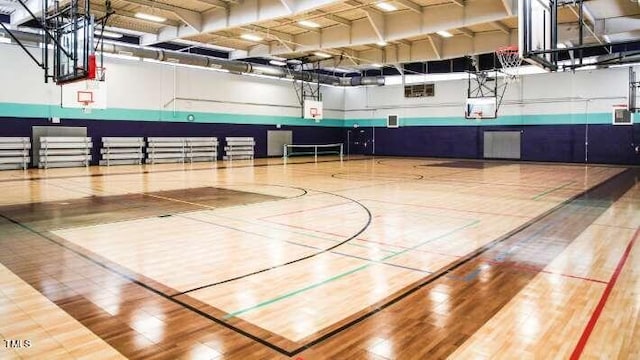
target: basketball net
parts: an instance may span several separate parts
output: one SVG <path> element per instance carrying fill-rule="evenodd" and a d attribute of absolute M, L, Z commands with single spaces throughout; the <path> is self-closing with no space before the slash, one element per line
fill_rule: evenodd
<path fill-rule="evenodd" d="M 89 78 L 85 82 L 85 86 L 86 90 L 98 92 L 101 88 L 101 83 L 105 81 L 106 72 L 106 68 L 102 67 L 96 67 L 94 71 L 94 76 Z M 92 113 L 93 100 L 88 102 L 82 102 L 82 109 L 83 113 L 88 114 Z"/>
<path fill-rule="evenodd" d="M 514 45 L 503 47 L 497 49 L 496 54 L 502 66 L 502 71 L 506 76 L 506 82 L 509 83 L 515 82 L 519 80 L 519 68 L 523 60 L 520 56 L 518 47 Z"/>
<path fill-rule="evenodd" d="M 310 114 L 313 119 L 317 122 L 319 121 L 318 116 L 319 116 L 319 112 L 318 109 L 314 108 L 311 108 L 310 110 Z"/>

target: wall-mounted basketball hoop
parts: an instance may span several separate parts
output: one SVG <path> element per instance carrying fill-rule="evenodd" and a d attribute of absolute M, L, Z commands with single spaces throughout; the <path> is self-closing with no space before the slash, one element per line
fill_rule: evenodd
<path fill-rule="evenodd" d="M 629 110 L 628 104 L 618 104 L 612 106 L 612 125 L 633 125 L 633 114 Z"/>
<path fill-rule="evenodd" d="M 91 91 L 77 91 L 77 101 L 81 106 L 83 113 L 91 113 L 91 107 L 94 102 L 93 92 Z"/>
<path fill-rule="evenodd" d="M 307 119 L 312 119 L 318 122 L 323 119 L 323 105 L 322 101 L 317 101 L 306 99 L 305 98 L 303 106 L 303 117 Z"/>

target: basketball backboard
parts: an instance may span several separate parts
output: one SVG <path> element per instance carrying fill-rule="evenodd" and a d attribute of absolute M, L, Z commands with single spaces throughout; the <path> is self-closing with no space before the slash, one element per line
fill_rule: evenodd
<path fill-rule="evenodd" d="M 68 1 L 40 0 L 37 7 L 43 10 L 36 15 L 24 0 L 17 2 L 36 24 L 40 29 L 42 55 L 39 59 L 26 49 L 26 45 L 3 24 L 2 28 L 11 36 L 12 40 L 22 47 L 33 61 L 44 70 L 44 79 L 46 83 L 52 78 L 57 84 L 61 84 L 94 77 L 96 68 L 95 53 L 93 38 L 95 20 L 90 10 L 90 1 Z M 49 53 L 51 48 L 54 54 Z M 109 8 L 106 15 L 110 14 Z"/>
<path fill-rule="evenodd" d="M 465 113 L 465 118 L 470 119 L 474 119 L 478 120 L 485 119 L 493 119 L 497 117 L 497 109 L 498 105 L 496 97 L 477 97 L 473 98 L 467 98 L 466 102 Z"/>
<path fill-rule="evenodd" d="M 89 80 L 82 80 L 64 84 L 60 86 L 62 102 L 61 105 L 64 108 L 79 108 L 88 113 L 93 109 L 107 109 L 107 81 Z"/>
<path fill-rule="evenodd" d="M 68 82 L 95 77 L 95 53 L 93 43 L 93 36 L 94 20 L 92 14 L 84 13 L 84 9 L 79 8 L 77 2 L 72 1 L 66 8 L 56 14 L 58 19 L 54 33 L 57 41 L 54 42 L 54 52 L 55 60 L 54 78 L 57 84 L 62 84 Z"/>
<path fill-rule="evenodd" d="M 612 106 L 612 125 L 633 125 L 633 113 L 629 111 L 628 104 L 621 104 Z"/>
<path fill-rule="evenodd" d="M 551 51 L 557 48 L 556 9 L 555 1 L 545 0 L 520 0 L 518 9 L 519 45 L 520 56 L 527 62 L 532 64 L 541 66 L 548 69 L 555 70 L 556 65 L 555 54 Z"/>
<path fill-rule="evenodd" d="M 321 120 L 323 117 L 323 101 L 317 101 L 313 100 L 305 99 L 303 104 L 304 116 L 305 119 L 313 119 L 317 121 Z"/>

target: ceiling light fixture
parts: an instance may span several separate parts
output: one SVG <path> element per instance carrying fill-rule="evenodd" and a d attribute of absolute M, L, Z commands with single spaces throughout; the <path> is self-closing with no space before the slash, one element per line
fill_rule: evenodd
<path fill-rule="evenodd" d="M 397 10 L 397 7 L 389 3 L 385 2 L 380 2 L 382 3 L 377 3 L 376 6 L 377 7 L 382 10 L 385 11 L 389 12 Z"/>
<path fill-rule="evenodd" d="M 378 63 L 375 63 L 371 64 L 372 67 L 377 68 L 382 68 L 383 66 L 383 65 Z"/>
<path fill-rule="evenodd" d="M 388 43 L 385 41 L 380 41 L 376 43 L 378 46 L 386 46 Z"/>
<path fill-rule="evenodd" d="M 443 30 L 442 31 L 438 31 L 435 33 L 445 38 L 449 38 L 453 36 L 450 32 Z"/>
<path fill-rule="evenodd" d="M 332 55 L 322 52 L 316 52 L 312 54 L 318 57 L 324 58 L 328 58 L 332 57 Z"/>
<path fill-rule="evenodd" d="M 158 16 L 144 13 L 136 13 L 134 16 L 139 19 L 146 20 L 154 22 L 158 22 L 161 23 L 166 21 L 167 19 L 163 17 Z"/>
<path fill-rule="evenodd" d="M 287 64 L 286 62 L 277 60 L 271 60 L 268 62 L 272 65 L 279 66 L 286 66 Z"/>
<path fill-rule="evenodd" d="M 251 41 L 258 42 L 263 40 L 263 38 L 254 34 L 246 33 L 248 34 L 242 34 L 240 37 L 243 39 Z"/>
<path fill-rule="evenodd" d="M 320 26 L 318 23 L 308 20 L 302 20 L 298 22 L 298 24 L 306 27 L 317 28 L 321 27 Z"/>

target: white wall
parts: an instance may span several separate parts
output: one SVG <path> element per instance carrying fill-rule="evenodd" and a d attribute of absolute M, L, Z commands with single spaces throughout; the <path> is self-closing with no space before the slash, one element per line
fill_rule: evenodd
<path fill-rule="evenodd" d="M 258 115 L 270 115 L 300 117 L 301 113 L 300 105 L 292 82 L 281 80 L 231 74 L 200 68 L 176 66 L 172 64 L 113 58 L 106 58 L 107 78 L 107 108 L 151 110 L 186 111 Z M 60 88 L 53 84 L 44 84 L 43 71 L 16 45 L 0 44 L 0 92 L 0 103 L 14 103 L 60 105 Z M 325 118 L 344 119 L 344 90 L 340 88 L 322 86 Z M 37 56 L 37 49 L 31 49 Z"/>
<path fill-rule="evenodd" d="M 609 69 L 560 73 L 548 73 L 522 76 L 519 82 L 510 84 L 507 89 L 499 115 L 557 114 L 578 113 L 602 113 L 611 111 L 611 106 L 615 104 L 626 104 L 628 93 L 628 68 L 615 68 Z M 383 118 L 390 113 L 410 118 L 441 117 L 463 117 L 468 85 L 466 80 L 454 80 L 435 83 L 435 96 L 426 98 L 405 98 L 402 84 L 380 87 L 362 87 L 346 89 L 345 97 L 345 115 L 347 119 Z"/>
<path fill-rule="evenodd" d="M 108 89 L 107 108 L 201 112 L 299 117 L 302 112 L 292 83 L 288 81 L 230 74 L 206 69 L 175 66 L 171 64 L 108 58 L 106 63 Z M 627 103 L 628 81 L 628 68 L 530 75 L 522 77 L 519 83 L 511 84 L 508 88 L 499 115 L 553 114 L 610 112 L 613 104 Z M 435 96 L 430 98 L 405 98 L 402 85 L 346 88 L 322 86 L 326 118 L 343 119 L 383 118 L 390 113 L 416 118 L 441 117 L 463 117 L 467 88 L 467 80 L 436 82 Z M 0 103 L 48 104 L 55 105 L 60 104 L 60 88 L 53 84 L 44 84 L 42 71 L 15 45 L 0 44 Z"/>

